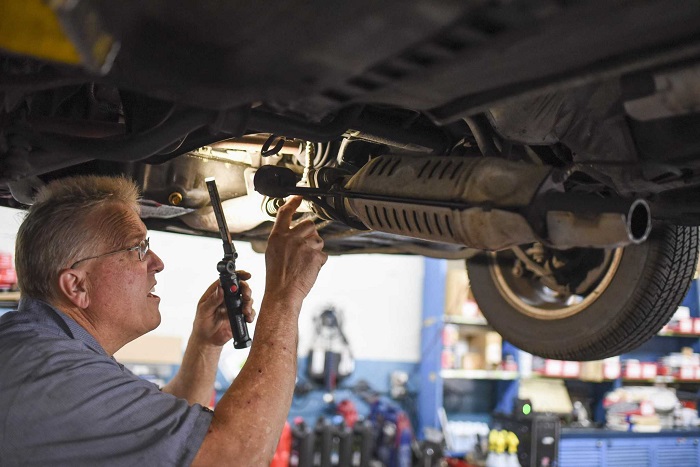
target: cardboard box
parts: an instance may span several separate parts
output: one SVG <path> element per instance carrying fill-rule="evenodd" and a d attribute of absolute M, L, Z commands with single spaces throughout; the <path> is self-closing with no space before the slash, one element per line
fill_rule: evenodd
<path fill-rule="evenodd" d="M 468 370 L 483 369 L 485 365 L 483 356 L 480 354 L 475 352 L 471 352 L 464 355 L 462 359 L 462 368 Z"/>
<path fill-rule="evenodd" d="M 145 335 L 129 343 L 116 352 L 114 356 L 117 361 L 121 363 L 162 364 L 180 364 L 182 359 L 182 341 L 181 337 L 150 335 Z"/>
<path fill-rule="evenodd" d="M 531 400 L 533 410 L 539 412 L 549 412 L 565 414 L 571 414 L 573 409 L 572 402 L 564 381 L 559 379 L 547 379 L 536 378 L 521 380 L 518 389 L 518 397 L 522 399 L 527 399 Z"/>
<path fill-rule="evenodd" d="M 586 361 L 581 364 L 580 378 L 582 381 L 599 382 L 605 380 L 604 373 L 604 363 L 601 359 L 597 361 Z"/>
<path fill-rule="evenodd" d="M 450 315 L 462 315 L 462 310 L 463 304 L 467 301 L 468 297 L 469 282 L 466 270 L 462 264 L 461 269 L 448 269 L 446 272 L 445 283 L 445 314 Z"/>
<path fill-rule="evenodd" d="M 496 332 L 490 331 L 468 336 L 469 353 L 477 353 L 483 357 L 483 369 L 494 369 L 500 365 L 502 360 L 502 337 Z"/>

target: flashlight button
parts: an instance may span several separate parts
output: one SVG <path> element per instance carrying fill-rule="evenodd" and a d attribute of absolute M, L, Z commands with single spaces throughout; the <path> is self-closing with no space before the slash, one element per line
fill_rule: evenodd
<path fill-rule="evenodd" d="M 233 293 L 236 293 L 238 291 L 238 287 L 234 284 L 233 283 L 230 287 L 230 291 Z"/>

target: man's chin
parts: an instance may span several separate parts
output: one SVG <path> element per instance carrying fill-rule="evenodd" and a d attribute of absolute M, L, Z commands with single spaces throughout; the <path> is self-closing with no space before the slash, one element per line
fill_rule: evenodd
<path fill-rule="evenodd" d="M 149 329 L 145 332 L 149 332 L 154 330 L 161 324 L 162 318 L 161 314 L 156 304 L 155 309 L 150 309 L 151 313 L 149 315 L 148 327 Z"/>
<path fill-rule="evenodd" d="M 162 318 L 160 313 L 158 310 L 157 315 L 157 320 L 156 318 L 152 328 L 151 331 L 157 328 L 161 323 Z"/>

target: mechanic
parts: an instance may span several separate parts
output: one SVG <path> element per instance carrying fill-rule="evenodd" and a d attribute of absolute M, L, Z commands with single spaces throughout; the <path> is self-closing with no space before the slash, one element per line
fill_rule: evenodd
<path fill-rule="evenodd" d="M 162 389 L 132 374 L 112 357 L 115 352 L 129 342 L 156 328 L 160 324 L 159 297 L 152 293 L 163 262 L 149 247 L 146 228 L 139 216 L 136 185 L 124 178 L 81 176 L 54 181 L 42 188 L 20 227 L 16 243 L 16 267 L 22 296 L 17 311 L 4 314 L 0 320 L 0 465 L 223 465 L 262 466 L 270 463 L 291 404 L 296 373 L 298 318 L 302 303 L 327 258 L 322 241 L 311 220 L 291 226 L 292 217 L 302 198 L 292 198 L 280 209 L 266 251 L 266 288 L 252 345 L 246 363 L 213 412 L 205 407 L 211 398 L 221 347 L 233 337 L 218 280 L 205 291 L 198 303 L 192 331 L 178 374 Z M 249 286 L 241 282 L 245 319 L 252 321 L 254 314 Z"/>

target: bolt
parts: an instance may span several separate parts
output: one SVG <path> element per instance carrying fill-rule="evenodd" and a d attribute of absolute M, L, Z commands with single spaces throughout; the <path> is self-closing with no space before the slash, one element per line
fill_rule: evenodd
<path fill-rule="evenodd" d="M 180 204 L 182 202 L 183 198 L 182 194 L 178 192 L 174 192 L 169 195 L 168 200 L 171 204 L 176 206 Z"/>
<path fill-rule="evenodd" d="M 267 215 L 271 217 L 276 217 L 279 210 L 285 202 L 284 198 L 268 198 L 264 204 L 264 209 Z"/>

